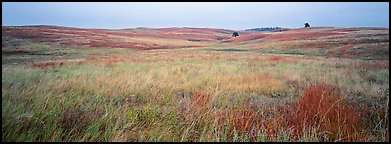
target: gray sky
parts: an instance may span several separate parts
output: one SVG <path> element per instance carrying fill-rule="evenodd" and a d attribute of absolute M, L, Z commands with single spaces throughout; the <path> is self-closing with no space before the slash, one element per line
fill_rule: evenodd
<path fill-rule="evenodd" d="M 303 27 L 306 22 L 313 26 L 352 27 L 389 27 L 389 2 L 369 2 L 365 3 L 359 2 L 344 3 L 338 2 L 316 2 L 312 3 L 306 2 L 256 2 L 252 3 L 246 2 L 241 3 L 235 2 L 207 2 L 203 3 L 199 2 L 186 2 L 182 3 L 174 2 L 135 3 L 131 2 L 127 3 L 73 3 L 67 2 L 57 3 L 40 3 L 36 2 L 30 3 L 24 3 L 2 2 L 2 25 L 7 26 L 30 25 L 51 25 L 66 26 L 88 28 L 123 28 L 146 27 L 199 27 L 222 28 L 237 30 L 259 27 L 278 27 L 296 28 Z"/>

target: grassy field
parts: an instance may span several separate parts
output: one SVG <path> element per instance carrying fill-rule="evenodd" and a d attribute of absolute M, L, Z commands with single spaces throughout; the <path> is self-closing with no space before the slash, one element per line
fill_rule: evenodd
<path fill-rule="evenodd" d="M 271 51 L 278 43 L 264 42 L 271 46 L 260 50 L 261 43 L 217 43 L 199 48 L 140 50 L 113 48 L 94 48 L 78 46 L 67 46 L 45 42 L 34 42 L 29 40 L 3 36 L 2 40 L 2 142 L 17 141 L 214 141 L 260 141 L 264 142 L 275 141 L 389 141 L 389 58 L 374 60 L 333 57 L 336 55 L 310 50 L 294 50 L 278 47 L 276 51 Z M 160 41 L 137 38 L 131 40 L 152 41 L 157 44 Z M 290 41 L 281 44 L 294 43 L 297 47 L 298 41 Z M 175 39 L 166 43 L 175 43 Z M 387 39 L 387 53 L 389 48 Z"/>

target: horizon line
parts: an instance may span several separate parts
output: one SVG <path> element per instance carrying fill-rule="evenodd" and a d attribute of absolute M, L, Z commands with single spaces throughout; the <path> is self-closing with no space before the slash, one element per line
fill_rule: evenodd
<path fill-rule="evenodd" d="M 73 28 L 92 29 L 107 29 L 112 30 L 129 29 L 146 28 L 151 29 L 170 28 L 205 28 L 216 29 L 235 30 L 244 30 L 256 28 L 265 28 L 276 27 L 283 28 L 294 29 L 305 28 L 303 27 L 293 27 L 295 28 L 289 27 L 274 26 L 254 27 L 242 29 L 234 29 L 215 27 L 199 27 L 181 26 L 163 27 L 143 27 L 145 26 L 137 27 L 131 27 L 115 28 L 111 28 L 93 27 L 81 27 L 73 26 L 55 25 L 36 24 L 31 24 L 33 25 L 2 25 L 2 27 L 40 27 L 38 26 L 45 27 L 43 26 L 52 27 L 62 27 Z M 389 29 L 389 27 L 383 27 L 377 26 L 379 27 L 373 26 L 367 26 L 349 27 L 345 27 L 327 26 L 312 26 L 309 28 L 380 28 Z"/>

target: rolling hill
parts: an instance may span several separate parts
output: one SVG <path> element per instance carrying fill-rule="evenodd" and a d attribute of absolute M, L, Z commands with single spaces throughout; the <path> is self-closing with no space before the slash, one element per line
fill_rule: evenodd
<path fill-rule="evenodd" d="M 346 28 L 324 27 L 318 27 L 290 29 L 279 32 L 267 32 L 251 33 L 241 32 L 239 37 L 231 37 L 233 30 L 206 28 L 139 28 L 117 29 L 91 29 L 51 26 L 18 26 L 14 27 L 8 26 L 2 26 L 2 32 L 3 38 L 14 38 L 36 42 L 45 42 L 54 43 L 66 46 L 120 48 L 140 50 L 165 49 L 190 48 L 199 48 L 216 46 L 245 48 L 251 50 L 257 50 L 264 53 L 303 53 L 312 52 L 334 57 L 365 59 L 388 59 L 389 49 L 389 29 L 383 28 Z"/>

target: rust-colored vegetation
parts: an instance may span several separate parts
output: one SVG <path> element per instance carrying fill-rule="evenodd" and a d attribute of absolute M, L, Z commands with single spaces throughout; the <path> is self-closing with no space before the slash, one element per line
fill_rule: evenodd
<path fill-rule="evenodd" d="M 271 61 L 282 62 L 286 62 L 291 63 L 297 61 L 293 58 L 290 58 L 278 56 L 270 56 L 266 58 L 266 60 Z"/>
<path fill-rule="evenodd" d="M 57 66 L 61 67 L 65 65 L 65 63 L 63 62 L 46 62 L 42 63 L 38 63 L 31 65 L 35 68 L 45 68 Z"/>
<path fill-rule="evenodd" d="M 323 133 L 327 136 L 329 140 L 333 141 L 337 140 L 350 141 L 355 140 L 358 132 L 362 130 L 361 123 L 361 113 L 359 109 L 353 105 L 348 104 L 346 97 L 342 97 L 336 88 L 326 84 L 320 84 L 318 85 L 313 85 L 309 87 L 305 90 L 304 95 L 289 107 L 288 111 L 287 122 L 294 130 L 296 135 L 297 134 L 303 133 L 303 130 L 307 130 L 310 128 L 314 128 Z"/>

